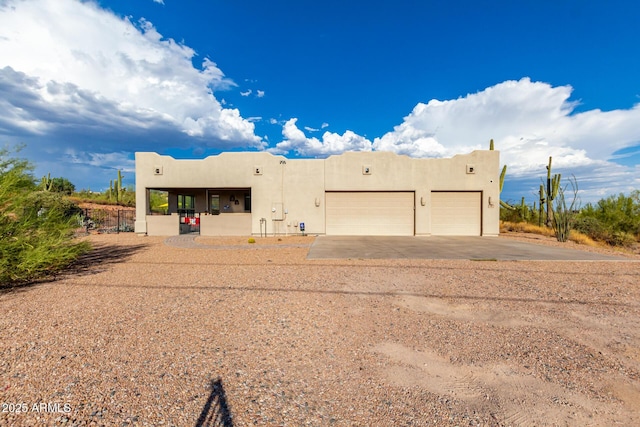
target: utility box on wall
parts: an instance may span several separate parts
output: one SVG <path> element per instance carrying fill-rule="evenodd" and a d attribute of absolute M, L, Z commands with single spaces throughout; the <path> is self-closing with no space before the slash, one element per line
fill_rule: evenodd
<path fill-rule="evenodd" d="M 285 220 L 284 219 L 284 214 L 283 203 L 273 203 L 272 208 L 272 220 L 279 221 Z"/>

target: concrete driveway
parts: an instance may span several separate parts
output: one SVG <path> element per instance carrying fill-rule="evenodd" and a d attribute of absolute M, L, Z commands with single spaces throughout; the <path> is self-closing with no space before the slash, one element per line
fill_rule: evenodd
<path fill-rule="evenodd" d="M 586 261 L 601 260 L 628 260 L 624 257 L 607 255 L 578 250 L 553 247 L 523 242 L 497 237 L 472 237 L 450 236 L 401 237 L 397 236 L 390 237 L 374 236 L 318 236 L 309 251 L 307 259 L 403 259 L 457 259 L 496 260 L 582 260 Z"/>

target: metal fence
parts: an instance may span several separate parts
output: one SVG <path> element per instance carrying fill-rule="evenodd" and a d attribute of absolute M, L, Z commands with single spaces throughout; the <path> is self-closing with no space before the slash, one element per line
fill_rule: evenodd
<path fill-rule="evenodd" d="M 135 210 L 113 210 L 85 208 L 82 214 L 82 225 L 86 230 L 87 233 L 93 231 L 105 233 L 134 232 L 135 214 Z"/>

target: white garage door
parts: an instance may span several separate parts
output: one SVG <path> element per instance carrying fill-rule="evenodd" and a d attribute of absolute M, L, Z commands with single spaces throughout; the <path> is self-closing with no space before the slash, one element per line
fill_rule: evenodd
<path fill-rule="evenodd" d="M 414 192 L 327 192 L 325 196 L 326 202 L 326 235 L 414 235 Z"/>
<path fill-rule="evenodd" d="M 432 235 L 446 235 L 477 236 L 481 236 L 481 192 L 431 192 L 431 231 Z"/>

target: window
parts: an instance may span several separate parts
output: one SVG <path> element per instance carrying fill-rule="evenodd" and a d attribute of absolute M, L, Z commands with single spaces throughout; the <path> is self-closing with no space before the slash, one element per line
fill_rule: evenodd
<path fill-rule="evenodd" d="M 152 215 L 157 214 L 167 215 L 168 211 L 168 205 L 169 195 L 168 191 L 163 191 L 150 189 L 148 198 L 149 204 L 149 208 L 148 210 Z"/>
<path fill-rule="evenodd" d="M 192 212 L 195 211 L 195 196 L 191 195 L 186 195 L 178 194 L 178 213 L 184 213 L 190 211 Z"/>
<path fill-rule="evenodd" d="M 245 212 L 251 212 L 251 194 L 249 193 L 245 193 L 244 196 L 244 208 Z"/>
<path fill-rule="evenodd" d="M 220 196 L 218 195 L 210 194 L 209 207 L 209 211 L 211 215 L 219 215 L 220 213 Z"/>

